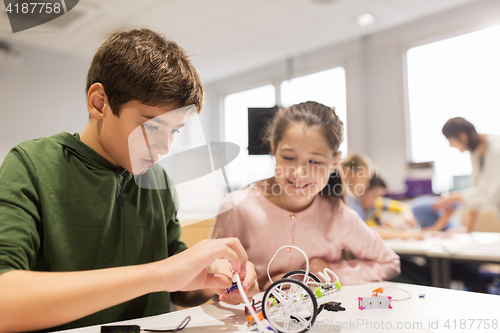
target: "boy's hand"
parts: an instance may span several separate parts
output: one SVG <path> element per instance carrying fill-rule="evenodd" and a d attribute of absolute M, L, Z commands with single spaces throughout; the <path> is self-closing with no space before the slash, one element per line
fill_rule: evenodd
<path fill-rule="evenodd" d="M 402 213 L 402 216 L 404 220 L 405 220 L 409 228 L 415 228 L 418 226 L 418 222 L 416 218 L 411 211 L 406 211 Z"/>
<path fill-rule="evenodd" d="M 250 300 L 259 292 L 257 277 L 253 263 L 247 261 L 246 274 L 244 275 L 239 274 L 244 291 Z M 214 289 L 214 292 L 219 296 L 219 300 L 229 304 L 238 304 L 243 303 L 243 300 L 238 289 L 234 289 L 228 293 L 227 291 L 228 287 L 224 289 Z M 216 273 L 223 274 L 228 276 L 232 278 L 231 265 L 226 261 L 223 262 L 219 261 L 214 268 Z"/>
<path fill-rule="evenodd" d="M 247 255 L 243 247 L 237 238 L 224 238 L 222 239 L 210 239 L 201 241 L 192 247 L 178 254 L 161 261 L 157 263 L 160 275 L 160 289 L 166 291 L 172 292 L 177 291 L 184 291 L 209 288 L 214 289 L 225 289 L 230 288 L 232 284 L 231 277 L 216 271 L 210 271 L 210 266 L 218 259 L 224 259 L 228 261 L 233 269 L 242 276 L 247 276 Z"/>

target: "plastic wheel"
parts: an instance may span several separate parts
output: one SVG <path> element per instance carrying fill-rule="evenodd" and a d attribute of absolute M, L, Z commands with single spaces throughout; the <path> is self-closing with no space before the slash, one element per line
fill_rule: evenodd
<path fill-rule="evenodd" d="M 283 276 L 283 279 L 288 278 L 299 280 L 302 282 L 305 274 L 305 270 L 295 270 L 288 273 Z M 308 273 L 309 278 L 306 280 L 306 284 L 313 292 L 317 285 L 313 284 L 309 285 L 309 281 L 320 283 L 321 283 L 321 281 L 316 275 L 311 272 Z M 323 310 L 324 306 L 323 304 L 318 307 L 318 315 Z"/>
<path fill-rule="evenodd" d="M 318 313 L 318 308 L 316 298 L 312 291 L 303 282 L 293 279 L 282 279 L 273 283 L 265 292 L 262 302 L 262 309 L 264 316 L 269 322 L 273 328 L 281 332 L 291 332 L 293 333 L 304 332 L 313 327 L 314 322 Z"/>

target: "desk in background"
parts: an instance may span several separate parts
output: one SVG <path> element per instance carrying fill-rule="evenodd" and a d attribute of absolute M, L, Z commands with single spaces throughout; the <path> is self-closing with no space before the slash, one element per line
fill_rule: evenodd
<path fill-rule="evenodd" d="M 438 287 L 448 287 L 450 280 L 450 262 L 480 263 L 500 263 L 500 233 L 477 232 L 467 233 L 444 233 L 437 237 L 426 237 L 423 241 L 394 239 L 385 241 L 396 253 L 402 256 L 425 256 L 431 263 L 432 285 Z"/>

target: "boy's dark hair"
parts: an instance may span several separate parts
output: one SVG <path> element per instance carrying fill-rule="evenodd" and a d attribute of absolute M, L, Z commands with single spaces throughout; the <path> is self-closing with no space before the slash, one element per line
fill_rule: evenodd
<path fill-rule="evenodd" d="M 468 138 L 468 144 L 467 142 L 468 149 L 472 152 L 476 149 L 480 142 L 480 137 L 475 128 L 473 124 L 461 117 L 456 117 L 448 120 L 443 127 L 442 130 L 443 135 L 447 138 L 456 138 L 460 140 L 459 134 L 463 133 L 467 134 Z"/>
<path fill-rule="evenodd" d="M 375 176 L 374 174 L 370 180 L 368 190 L 373 189 L 379 187 L 384 188 L 382 189 L 387 189 L 387 187 L 386 183 L 380 176 L 375 174 Z"/>
<path fill-rule="evenodd" d="M 204 94 L 202 82 L 183 49 L 173 42 L 148 29 L 114 33 L 103 43 L 94 56 L 87 75 L 86 90 L 87 94 L 92 84 L 97 83 L 102 84 L 113 113 L 118 115 L 121 106 L 129 101 L 136 100 L 143 104 L 162 107 L 167 106 L 178 108 L 194 104 L 200 113 L 204 103 Z"/>

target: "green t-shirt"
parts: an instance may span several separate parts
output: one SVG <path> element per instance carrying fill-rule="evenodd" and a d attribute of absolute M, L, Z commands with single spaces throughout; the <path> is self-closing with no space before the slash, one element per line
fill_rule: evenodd
<path fill-rule="evenodd" d="M 23 142 L 11 150 L 0 167 L 0 274 L 10 270 L 25 270 L 59 272 L 68 271 L 79 271 L 140 264 L 158 261 L 185 250 L 186 246 L 179 238 L 181 231 L 175 208 L 176 193 L 174 188 L 169 188 L 163 170 L 158 166 L 152 168 L 142 176 L 147 178 L 149 184 L 157 184 L 161 189 L 146 189 L 138 186 L 133 175 L 121 168 L 117 169 L 108 161 L 82 142 L 77 134 L 62 133 L 50 137 Z M 170 295 L 166 291 L 145 295 L 53 329 L 65 329 L 149 316 L 168 312 L 170 307 Z"/>

